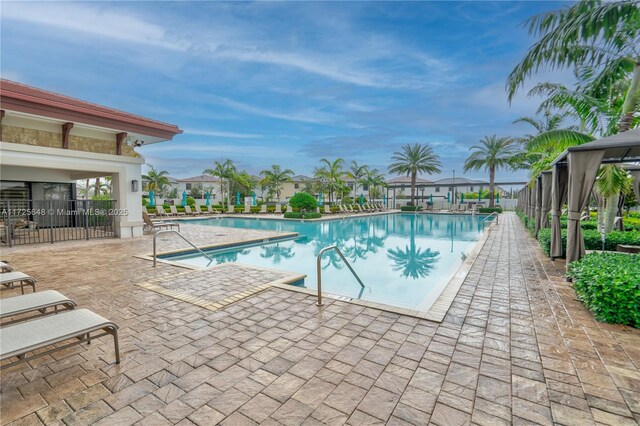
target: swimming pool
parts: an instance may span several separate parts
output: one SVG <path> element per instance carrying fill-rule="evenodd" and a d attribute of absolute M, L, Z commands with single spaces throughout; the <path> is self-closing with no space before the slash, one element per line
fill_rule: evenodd
<path fill-rule="evenodd" d="M 427 310 L 460 266 L 482 233 L 482 219 L 487 216 L 423 214 L 388 214 L 345 218 L 338 220 L 315 221 L 261 220 L 231 217 L 192 221 L 200 225 L 296 232 L 300 235 L 296 239 L 222 249 L 213 249 L 206 251 L 214 260 L 214 264 L 197 252 L 164 255 L 159 258 L 197 267 L 205 267 L 227 262 L 238 262 L 306 274 L 305 287 L 316 289 L 316 256 L 322 248 L 334 244 L 339 247 L 365 285 L 364 291 L 335 251 L 326 252 L 322 259 L 322 278 L 323 292 L 343 297 L 366 300 L 421 311 Z"/>

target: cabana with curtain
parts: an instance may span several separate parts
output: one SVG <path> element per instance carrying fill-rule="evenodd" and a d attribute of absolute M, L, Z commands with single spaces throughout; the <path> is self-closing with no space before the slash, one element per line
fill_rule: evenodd
<path fill-rule="evenodd" d="M 581 214 L 587 207 L 592 190 L 600 164 L 635 162 L 640 161 L 640 128 L 629 131 L 581 145 L 570 147 L 559 156 L 552 164 L 552 213 L 551 254 L 552 258 L 561 256 L 562 252 L 559 215 L 563 204 L 563 185 L 566 185 L 566 193 L 568 209 L 566 259 L 567 264 L 580 259 L 586 253 L 580 223 Z"/>

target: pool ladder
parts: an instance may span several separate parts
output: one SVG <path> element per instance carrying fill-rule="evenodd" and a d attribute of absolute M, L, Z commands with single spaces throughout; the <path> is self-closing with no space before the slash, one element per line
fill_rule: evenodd
<path fill-rule="evenodd" d="M 485 224 L 490 218 L 495 217 L 495 220 L 496 224 L 499 224 L 498 213 L 496 212 L 492 212 L 491 214 L 486 217 L 482 220 L 482 228 L 484 232 Z"/>
<path fill-rule="evenodd" d="M 322 306 L 323 304 L 322 300 L 321 281 L 322 281 L 321 276 L 322 270 L 321 265 L 321 261 L 322 255 L 326 252 L 330 250 L 335 250 L 339 255 L 356 279 L 363 290 L 365 286 L 360 278 L 354 270 L 339 248 L 335 245 L 331 245 L 321 249 L 317 257 L 317 291 L 318 289 L 317 297 L 317 301 L 316 306 Z"/>
<path fill-rule="evenodd" d="M 156 267 L 157 261 L 156 262 L 157 257 L 156 253 L 157 241 L 157 237 L 159 234 L 170 233 L 175 233 L 197 251 L 208 259 L 210 260 L 209 265 L 214 259 L 212 258 L 185 237 L 179 232 L 174 230 L 161 230 L 154 233 L 153 240 L 153 267 Z"/>

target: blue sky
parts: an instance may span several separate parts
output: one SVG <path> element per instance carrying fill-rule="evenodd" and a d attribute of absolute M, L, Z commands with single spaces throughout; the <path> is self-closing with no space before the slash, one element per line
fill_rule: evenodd
<path fill-rule="evenodd" d="M 539 101 L 522 94 L 509 107 L 504 89 L 505 78 L 533 41 L 519 24 L 533 14 L 561 7 L 561 2 L 272 2 L 244 3 L 196 2 L 123 2 L 21 3 L 2 2 L 2 77 L 179 125 L 185 132 L 170 142 L 141 148 L 147 162 L 178 177 L 197 175 L 221 158 L 232 158 L 239 167 L 255 173 L 276 163 L 293 169 L 297 174 L 310 174 L 321 157 L 353 159 L 385 171 L 392 153 L 407 143 L 429 143 L 441 157 L 444 168 L 440 177 L 449 177 L 453 168 L 459 176 L 470 147 L 485 135 L 516 136 L 530 131 L 524 124 L 511 124 L 518 116 L 535 114 Z M 541 74 L 536 80 L 571 81 L 567 72 Z M 498 180 L 526 178 L 524 172 L 498 172 Z M 484 171 L 466 174 L 472 178 L 485 178 Z"/>

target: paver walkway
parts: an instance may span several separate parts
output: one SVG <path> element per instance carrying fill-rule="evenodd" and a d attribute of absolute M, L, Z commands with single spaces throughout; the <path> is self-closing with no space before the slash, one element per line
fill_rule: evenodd
<path fill-rule="evenodd" d="M 132 284 L 182 274 L 186 270 L 163 264 L 153 271 L 148 262 L 130 256 L 151 244 L 149 240 L 96 242 L 4 251 L 1 256 L 40 279 L 39 289 L 55 288 L 120 325 L 123 363 L 114 365 L 112 347 L 107 340 L 65 350 L 2 372 L 1 424 L 103 424 L 180 425 L 307 424 L 501 424 L 637 424 L 640 420 L 640 330 L 597 323 L 578 301 L 559 273 L 563 265 L 547 260 L 513 214 L 503 214 L 500 225 L 492 232 L 442 324 L 327 299 L 322 310 L 314 305 L 314 297 L 273 287 L 213 312 L 198 306 Z M 3 290 L 1 297 L 15 294 Z"/>

